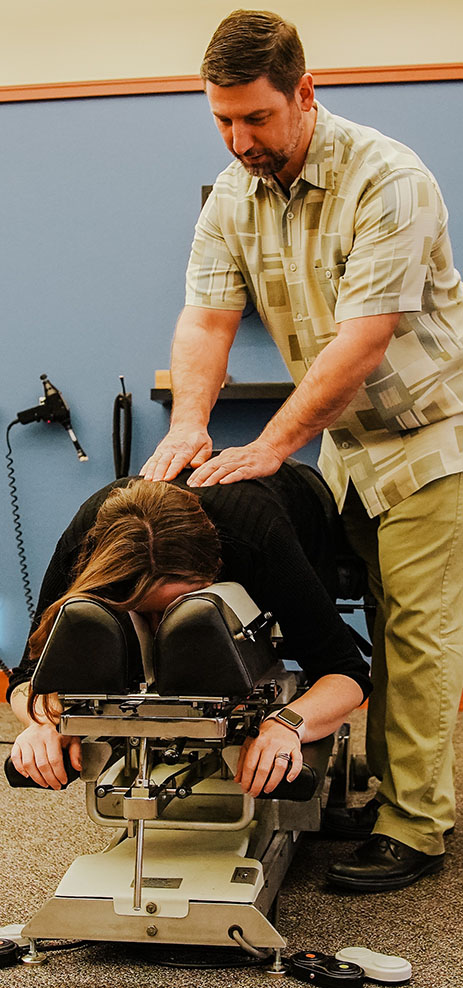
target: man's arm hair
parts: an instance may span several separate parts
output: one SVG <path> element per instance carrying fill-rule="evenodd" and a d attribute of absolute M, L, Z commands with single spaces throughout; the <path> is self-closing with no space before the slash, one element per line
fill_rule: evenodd
<path fill-rule="evenodd" d="M 147 480 L 173 480 L 185 466 L 201 466 L 211 456 L 212 444 L 208 431 L 210 412 L 215 403 L 225 377 L 229 352 L 240 322 L 241 312 L 233 310 L 216 310 L 186 305 L 179 319 L 172 349 L 172 369 L 173 408 L 169 432 L 143 466 L 140 472 Z"/>

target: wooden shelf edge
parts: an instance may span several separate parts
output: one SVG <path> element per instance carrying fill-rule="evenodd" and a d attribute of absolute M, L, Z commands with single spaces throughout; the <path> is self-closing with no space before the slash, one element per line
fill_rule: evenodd
<path fill-rule="evenodd" d="M 248 400 L 255 401 L 272 400 L 285 401 L 294 389 L 293 382 L 235 382 L 227 385 L 220 390 L 218 400 Z M 152 388 L 150 394 L 153 401 L 166 405 L 172 403 L 172 393 L 170 389 L 164 388 Z"/>
<path fill-rule="evenodd" d="M 199 75 L 144 77 L 137 78 L 72 81 L 0 86 L 0 102 L 9 102 L 77 98 L 195 92 L 203 92 L 203 82 Z M 436 63 L 430 64 L 379 66 L 366 66 L 313 69 L 314 82 L 321 86 L 422 81 L 455 81 L 463 79 L 463 63 Z"/>

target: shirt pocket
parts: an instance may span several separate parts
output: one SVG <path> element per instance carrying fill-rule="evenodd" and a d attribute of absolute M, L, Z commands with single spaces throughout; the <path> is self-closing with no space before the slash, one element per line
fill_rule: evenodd
<path fill-rule="evenodd" d="M 339 264 L 328 266 L 314 266 L 314 274 L 319 287 L 333 315 L 338 296 L 340 280 L 344 274 L 346 265 L 344 262 Z"/>

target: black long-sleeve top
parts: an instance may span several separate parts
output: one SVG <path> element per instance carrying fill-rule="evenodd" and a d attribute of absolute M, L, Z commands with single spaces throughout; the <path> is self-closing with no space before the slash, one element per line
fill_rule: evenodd
<path fill-rule="evenodd" d="M 337 587 L 336 548 L 338 518 L 330 492 L 318 474 L 306 465 L 286 462 L 273 477 L 193 489 L 220 536 L 223 565 L 218 580 L 240 582 L 262 611 L 271 611 L 282 632 L 285 654 L 298 662 L 305 671 L 310 685 L 326 674 L 344 674 L 357 682 L 366 697 L 370 691 L 369 667 L 360 654 L 346 625 L 338 614 L 335 603 Z M 59 540 L 42 582 L 35 617 L 29 634 L 37 627 L 44 610 L 66 592 L 72 580 L 72 571 L 85 535 L 94 523 L 99 508 L 113 487 L 125 487 L 131 478 L 123 478 L 112 482 L 91 496 L 80 508 Z M 7 699 L 15 686 L 30 679 L 35 665 L 28 658 L 28 642 L 20 665 L 12 671 Z M 191 491 L 185 484 L 190 472 L 185 470 L 172 483 Z"/>

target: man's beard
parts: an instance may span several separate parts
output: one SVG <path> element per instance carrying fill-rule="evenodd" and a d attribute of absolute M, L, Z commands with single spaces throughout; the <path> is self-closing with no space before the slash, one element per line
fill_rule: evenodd
<path fill-rule="evenodd" d="M 288 163 L 299 144 L 303 128 L 302 118 L 298 116 L 294 121 L 292 133 L 288 145 L 284 148 L 279 149 L 263 148 L 259 150 L 258 155 L 251 150 L 243 155 L 238 155 L 233 151 L 234 156 L 241 162 L 249 173 L 255 176 L 262 177 L 279 174 Z M 266 160 L 260 161 L 260 155 L 264 155 Z M 258 158 L 254 163 L 253 158 Z"/>
<path fill-rule="evenodd" d="M 265 148 L 260 153 L 266 157 L 264 161 L 259 160 L 253 163 L 253 156 L 246 154 L 242 156 L 234 153 L 236 158 L 242 163 L 248 172 L 252 175 L 261 177 L 279 173 L 283 169 L 290 159 L 292 152 L 289 154 L 282 151 L 277 151 Z"/>

